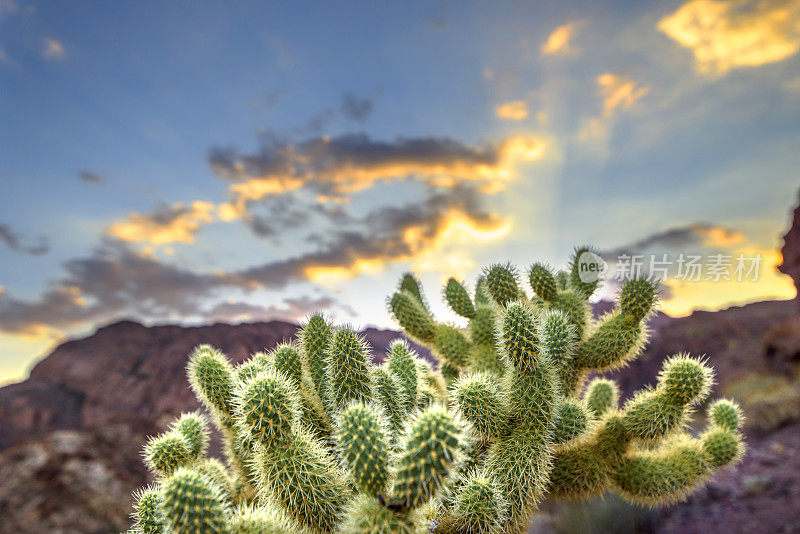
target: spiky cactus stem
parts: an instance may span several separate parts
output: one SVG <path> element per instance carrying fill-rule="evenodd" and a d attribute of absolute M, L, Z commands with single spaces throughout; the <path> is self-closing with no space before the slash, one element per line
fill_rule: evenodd
<path fill-rule="evenodd" d="M 696 438 L 685 431 L 695 407 L 708 396 L 714 377 L 706 361 L 682 353 L 665 360 L 656 387 L 638 392 L 620 406 L 619 389 L 611 379 L 596 376 L 584 385 L 586 375 L 615 369 L 637 356 L 646 341 L 646 324 L 658 300 L 658 286 L 644 278 L 624 283 L 615 311 L 594 321 L 587 301 L 599 284 L 580 279 L 578 257 L 591 248 L 578 248 L 567 271 L 556 272 L 542 262 L 532 265 L 527 277 L 534 295 L 527 296 L 515 267 L 499 263 L 484 271 L 472 294 L 462 282 L 449 278 L 442 293 L 445 301 L 465 323 L 457 325 L 436 322 L 416 277 L 406 273 L 388 302 L 390 311 L 409 337 L 426 345 L 439 360 L 437 370 L 420 358 L 403 339 L 391 343 L 385 363 L 377 367 L 366 343 L 350 328 L 336 328 L 320 315 L 312 315 L 301 329 L 298 343 L 283 343 L 268 353 L 260 353 L 234 367 L 220 351 L 201 345 L 192 354 L 187 368 L 191 386 L 221 435 L 227 462 L 207 457 L 209 420 L 201 413 L 184 414 L 146 444 L 143 456 L 157 483 L 135 494 L 134 530 L 149 534 L 173 532 L 283 533 L 492 534 L 525 532 L 539 501 L 546 496 L 576 500 L 613 491 L 636 503 L 659 506 L 681 500 L 723 467 L 736 463 L 744 452 L 741 409 L 728 399 L 709 404 L 707 428 Z"/>

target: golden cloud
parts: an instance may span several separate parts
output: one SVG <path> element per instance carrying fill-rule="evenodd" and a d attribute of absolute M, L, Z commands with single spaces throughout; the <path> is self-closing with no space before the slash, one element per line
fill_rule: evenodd
<path fill-rule="evenodd" d="M 734 68 L 755 67 L 781 61 L 796 54 L 800 48 L 800 0 L 690 0 L 673 13 L 658 21 L 657 28 L 684 47 L 692 50 L 698 71 L 702 73 L 723 74 Z"/>
<path fill-rule="evenodd" d="M 164 209 L 148 213 L 130 213 L 125 220 L 113 223 L 106 230 L 107 234 L 120 240 L 128 242 L 148 243 L 154 245 L 163 245 L 171 243 L 194 243 L 195 234 L 199 231 L 203 223 L 213 222 L 216 208 L 213 203 L 201 201 L 195 201 L 190 204 L 177 203 Z M 227 216 L 231 216 L 232 207 L 227 206 L 219 211 Z"/>
<path fill-rule="evenodd" d="M 566 53 L 570 50 L 570 42 L 575 33 L 576 27 L 574 23 L 570 23 L 557 27 L 551 34 L 542 46 L 541 51 L 542 55 L 550 55 Z"/>
<path fill-rule="evenodd" d="M 598 76 L 597 80 L 603 99 L 603 117 L 611 117 L 617 109 L 624 109 L 629 108 L 650 92 L 650 87 L 645 85 L 641 85 L 628 78 L 618 75 L 610 73 L 605 73 Z"/>
<path fill-rule="evenodd" d="M 528 117 L 529 112 L 527 103 L 523 100 L 517 100 L 505 103 L 496 106 L 495 110 L 497 117 L 502 119 L 516 121 L 523 120 Z"/>
<path fill-rule="evenodd" d="M 424 259 L 427 265 L 440 265 L 445 254 L 440 254 L 444 248 L 455 241 L 466 240 L 471 242 L 495 240 L 507 234 L 512 226 L 508 219 L 492 213 L 480 219 L 457 208 L 452 208 L 446 212 L 428 220 L 422 220 L 406 226 L 395 238 L 397 242 L 372 255 L 367 254 L 352 257 L 351 261 L 334 265 L 310 262 L 303 267 L 303 274 L 308 280 L 321 283 L 348 279 L 363 274 L 381 272 L 388 264 L 393 263 Z M 403 250 L 402 253 L 387 253 L 387 250 Z"/>

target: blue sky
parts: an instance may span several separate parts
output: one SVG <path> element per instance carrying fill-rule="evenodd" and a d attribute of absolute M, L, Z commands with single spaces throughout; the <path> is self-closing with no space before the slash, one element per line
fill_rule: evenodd
<path fill-rule="evenodd" d="M 414 268 L 434 298 L 449 273 L 473 281 L 483 265 L 495 261 L 564 263 L 574 245 L 590 242 L 607 251 L 647 244 L 645 252 L 760 253 L 765 260 L 760 280 L 746 284 L 670 285 L 664 309 L 674 314 L 761 299 L 792 297 L 792 284 L 775 272 L 779 239 L 797 196 L 800 136 L 800 1 L 695 0 L 670 2 L 361 2 L 0 2 L 0 380 L 16 380 L 53 343 L 123 317 L 150 323 L 298 319 L 318 307 L 346 322 L 390 326 L 383 299 L 400 273 Z"/>

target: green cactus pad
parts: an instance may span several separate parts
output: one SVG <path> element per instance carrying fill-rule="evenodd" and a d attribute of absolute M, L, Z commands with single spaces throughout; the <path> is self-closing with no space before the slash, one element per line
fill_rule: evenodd
<path fill-rule="evenodd" d="M 327 360 L 327 373 L 328 401 L 335 410 L 339 410 L 352 401 L 369 401 L 372 395 L 372 387 L 370 375 L 371 363 L 371 356 L 365 341 L 360 336 L 350 329 L 344 328 L 336 331 L 329 349 Z"/>
<path fill-rule="evenodd" d="M 478 534 L 498 534 L 502 532 L 507 519 L 508 503 L 498 483 L 484 472 L 474 471 L 468 473 L 463 477 L 458 491 L 453 500 L 453 507 L 454 523 L 459 532 L 466 532 Z"/>
<path fill-rule="evenodd" d="M 241 435 L 249 440 L 271 446 L 286 440 L 300 415 L 298 395 L 289 378 L 284 374 L 277 371 L 266 371 L 248 382 L 235 395 L 235 413 L 236 425 Z"/>
<path fill-rule="evenodd" d="M 516 271 L 511 265 L 493 265 L 487 269 L 485 273 L 486 279 L 486 288 L 494 301 L 503 306 L 522 297 L 523 296 L 518 286 L 518 276 Z"/>
<path fill-rule="evenodd" d="M 401 291 L 393 295 L 389 301 L 389 309 L 395 319 L 409 335 L 423 342 L 431 342 L 435 337 L 435 323 L 428 312 L 411 293 Z"/>
<path fill-rule="evenodd" d="M 194 458 L 190 452 L 190 447 L 186 440 L 180 432 L 176 431 L 171 431 L 165 434 L 150 438 L 144 448 L 143 454 L 145 462 L 152 472 L 163 475 L 169 475 L 179 468 L 186 465 Z"/>
<path fill-rule="evenodd" d="M 337 424 L 337 434 L 340 452 L 344 464 L 358 488 L 366 494 L 374 495 L 384 491 L 389 477 L 389 431 L 379 408 L 358 403 L 352 403 L 342 411 Z"/>
<path fill-rule="evenodd" d="M 319 398 L 326 399 L 325 388 L 327 377 L 327 366 L 326 361 L 328 350 L 333 334 L 330 326 L 321 314 L 311 315 L 298 336 L 309 367 L 309 371 Z"/>
<path fill-rule="evenodd" d="M 390 344 L 389 361 L 389 370 L 396 380 L 406 404 L 405 411 L 408 412 L 416 405 L 416 401 L 418 385 L 417 358 L 416 354 L 408 345 L 404 340 L 395 340 Z"/>
<path fill-rule="evenodd" d="M 705 399 L 708 394 L 713 383 L 713 372 L 702 360 L 685 355 L 679 354 L 668 359 L 664 364 L 659 377 L 659 387 L 663 388 L 666 401 L 674 405 L 679 406 L 695 404 Z"/>
<path fill-rule="evenodd" d="M 209 478 L 195 470 L 181 467 L 163 482 L 163 507 L 165 516 L 172 533 L 179 534 L 215 534 L 227 532 L 227 517 L 228 511 L 220 490 Z"/>
<path fill-rule="evenodd" d="M 726 399 L 719 399 L 710 404 L 707 411 L 709 417 L 713 420 L 716 425 L 725 430 L 734 431 L 740 428 L 743 422 L 744 417 L 741 409 L 736 402 Z"/>
<path fill-rule="evenodd" d="M 536 295 L 546 301 L 555 301 L 558 289 L 556 280 L 551 271 L 545 264 L 537 263 L 531 267 L 529 274 L 529 279 L 531 287 Z"/>
<path fill-rule="evenodd" d="M 208 424 L 204 415 L 199 412 L 183 413 L 171 425 L 171 430 L 177 431 L 186 441 L 188 454 L 191 458 L 195 459 L 205 455 L 208 446 L 209 438 Z"/>
<path fill-rule="evenodd" d="M 452 393 L 451 400 L 453 408 L 472 424 L 475 431 L 481 436 L 487 439 L 498 436 L 505 427 L 507 412 L 507 403 L 496 377 L 487 373 L 473 373 L 462 378 L 452 385 L 451 389 Z"/>
<path fill-rule="evenodd" d="M 195 349 L 191 356 L 187 367 L 190 384 L 195 394 L 218 420 L 223 427 L 228 427 L 232 425 L 233 392 L 236 382 L 234 371 L 232 365 L 222 353 L 207 345 L 201 345 Z"/>
<path fill-rule="evenodd" d="M 161 534 L 166 532 L 165 521 L 163 515 L 163 497 L 159 488 L 154 486 L 149 486 L 134 493 L 133 497 L 135 502 L 132 517 L 134 521 L 134 527 L 143 534 Z"/>
<path fill-rule="evenodd" d="M 533 309 L 524 302 L 514 302 L 509 305 L 504 312 L 499 325 L 500 329 L 499 336 L 501 340 L 504 355 L 509 363 L 516 369 L 525 372 L 531 368 L 534 360 L 538 354 L 538 343 L 536 318 Z"/>
<path fill-rule="evenodd" d="M 468 319 L 475 317 L 475 310 L 473 302 L 464 286 L 454 278 L 452 277 L 448 279 L 444 291 L 444 298 L 452 310 L 457 314 Z"/>
<path fill-rule="evenodd" d="M 586 405 L 595 418 L 598 418 L 608 411 L 617 408 L 619 400 L 619 388 L 614 381 L 600 377 L 594 379 L 587 385 L 585 399 Z"/>
<path fill-rule="evenodd" d="M 394 490 L 394 495 L 408 507 L 416 507 L 426 502 L 438 492 L 446 478 L 450 476 L 451 470 L 458 459 L 462 440 L 463 432 L 456 418 L 442 407 L 434 405 L 419 413 L 409 422 L 401 446 L 401 452 L 398 458 Z"/>
<path fill-rule="evenodd" d="M 619 302 L 621 312 L 629 316 L 635 321 L 640 321 L 648 315 L 652 311 L 657 299 L 658 288 L 655 283 L 643 278 L 628 280 L 622 288 L 620 295 Z"/>
<path fill-rule="evenodd" d="M 302 377 L 302 361 L 300 353 L 296 347 L 289 343 L 281 343 L 276 347 L 272 353 L 272 358 L 275 370 L 281 372 L 290 379 L 292 385 L 299 390 L 301 385 Z"/>
<path fill-rule="evenodd" d="M 461 331 L 454 327 L 447 325 L 441 324 L 436 326 L 435 346 L 438 354 L 444 362 L 448 363 L 453 367 L 458 368 L 466 365 L 470 346 L 470 342 Z"/>

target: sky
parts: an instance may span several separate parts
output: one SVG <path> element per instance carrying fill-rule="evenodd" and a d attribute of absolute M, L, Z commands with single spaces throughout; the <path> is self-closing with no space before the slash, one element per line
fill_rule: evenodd
<path fill-rule="evenodd" d="M 452 274 L 472 284 L 486 264 L 511 261 L 523 271 L 537 260 L 563 267 L 575 246 L 591 243 L 618 273 L 642 257 L 648 274 L 656 271 L 653 258 L 667 259 L 662 307 L 670 315 L 796 295 L 790 280 L 778 273 L 780 239 L 798 197 L 800 155 L 800 0 L 391 2 L 277 2 L 101 1 L 39 2 L 0 0 L 0 383 L 18 380 L 56 344 L 123 318 L 150 324 L 300 320 L 315 310 L 352 325 L 393 326 L 384 303 L 403 271 L 417 272 L 438 317 L 458 322 L 439 301 L 441 284 Z M 694 280 L 680 262 L 693 256 L 705 270 Z M 598 297 L 613 297 L 614 280 Z"/>

